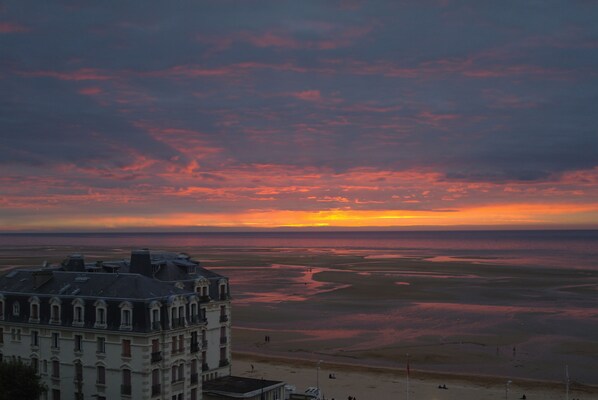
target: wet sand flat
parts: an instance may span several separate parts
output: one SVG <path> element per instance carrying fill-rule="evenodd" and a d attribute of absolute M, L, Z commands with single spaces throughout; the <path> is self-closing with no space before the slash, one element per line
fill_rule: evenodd
<path fill-rule="evenodd" d="M 327 248 L 180 247 L 163 250 L 184 251 L 203 262 L 204 266 L 230 278 L 233 297 L 233 351 L 237 354 L 265 355 L 290 359 L 400 369 L 405 367 L 408 353 L 412 368 L 421 371 L 476 375 L 490 375 L 513 380 L 528 379 L 562 382 L 567 364 L 573 382 L 598 385 L 598 271 L 594 270 L 501 264 L 491 258 L 465 260 L 400 254 L 395 252 Z M 20 258 L 18 254 L 6 250 L 1 253 L 3 265 L 41 264 L 43 260 L 58 262 L 72 251 L 86 254 L 86 259 L 127 258 L 129 249 L 88 247 L 36 248 L 36 257 Z M 272 336 L 271 343 L 264 343 L 264 335 Z"/>

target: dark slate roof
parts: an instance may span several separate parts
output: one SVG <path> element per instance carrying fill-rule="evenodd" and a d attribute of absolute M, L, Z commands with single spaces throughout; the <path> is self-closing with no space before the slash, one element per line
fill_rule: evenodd
<path fill-rule="evenodd" d="M 0 277 L 0 292 L 9 293 L 24 293 L 38 295 L 115 298 L 122 299 L 146 299 L 166 297 L 171 295 L 186 294 L 190 291 L 176 288 L 173 284 L 157 280 L 138 274 L 92 272 L 71 272 L 54 270 L 48 272 L 53 277 L 39 287 L 35 287 L 34 273 L 41 270 L 13 270 Z"/>
<path fill-rule="evenodd" d="M 207 381 L 203 383 L 203 392 L 216 392 L 220 393 L 243 394 L 258 391 L 262 389 L 269 390 L 273 387 L 283 385 L 285 382 L 250 378 L 233 376 L 226 376 Z"/>

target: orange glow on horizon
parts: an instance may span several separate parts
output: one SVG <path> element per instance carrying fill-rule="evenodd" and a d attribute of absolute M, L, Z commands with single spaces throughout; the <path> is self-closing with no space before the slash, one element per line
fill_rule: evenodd
<path fill-rule="evenodd" d="M 451 211 L 378 210 L 345 210 L 338 209 L 314 211 L 268 210 L 256 210 L 234 213 L 168 213 L 150 216 L 99 216 L 95 217 L 83 216 L 76 216 L 69 219 L 33 219 L 29 221 L 23 221 L 17 226 L 12 227 L 8 226 L 6 230 L 48 229 L 70 230 L 109 229 L 154 228 L 162 230 L 169 229 L 212 227 L 221 228 L 274 228 L 287 227 L 304 228 L 309 227 L 370 228 L 415 227 L 439 227 L 464 226 L 497 227 L 515 225 L 541 226 L 546 225 L 585 225 L 589 222 L 598 220 L 598 203 L 588 204 L 562 204 L 523 204 L 491 205 Z"/>

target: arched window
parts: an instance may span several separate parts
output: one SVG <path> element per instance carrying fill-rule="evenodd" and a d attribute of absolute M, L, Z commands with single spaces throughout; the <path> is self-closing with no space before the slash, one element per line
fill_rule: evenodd
<path fill-rule="evenodd" d="M 159 330 L 161 329 L 160 316 L 160 310 L 161 304 L 157 301 L 152 301 L 149 306 L 150 311 L 150 315 L 151 325 L 152 330 Z"/>
<path fill-rule="evenodd" d="M 103 300 L 98 300 L 94 303 L 95 309 L 95 321 L 94 328 L 106 329 L 107 325 L 107 303 Z"/>
<path fill-rule="evenodd" d="M 73 308 L 73 321 L 72 326 L 83 327 L 85 324 L 85 317 L 84 313 L 85 309 L 84 307 L 85 303 L 83 299 L 78 298 L 72 301 Z"/>
<path fill-rule="evenodd" d="M 121 394 L 130 396 L 132 391 L 131 382 L 131 369 L 125 368 L 123 368 L 121 373 L 122 375 Z"/>
<path fill-rule="evenodd" d="M 77 383 L 82 382 L 83 380 L 83 366 L 80 360 L 76 360 L 74 363 L 75 371 L 74 381 Z"/>
<path fill-rule="evenodd" d="M 123 330 L 131 330 L 132 328 L 132 317 L 133 307 L 131 303 L 127 301 L 123 302 L 119 305 L 119 306 L 121 310 L 121 320 L 120 329 Z"/>
<path fill-rule="evenodd" d="M 219 284 L 219 299 L 222 300 L 227 300 L 228 298 L 228 289 L 227 284 L 225 280 L 221 280 Z"/>
<path fill-rule="evenodd" d="M 97 375 L 96 384 L 101 385 L 105 385 L 106 383 L 106 370 L 104 365 L 97 365 L 96 368 Z"/>
<path fill-rule="evenodd" d="M 39 313 L 40 301 L 38 297 L 34 296 L 29 299 L 30 307 L 30 313 L 29 322 L 32 323 L 39 323 Z"/>
<path fill-rule="evenodd" d="M 201 301 L 209 301 L 209 280 L 204 277 L 200 277 L 202 278 L 196 280 L 195 283 L 195 291 L 197 294 L 201 299 Z"/>
<path fill-rule="evenodd" d="M 58 325 L 61 324 L 61 301 L 58 297 L 53 297 L 50 301 L 50 324 L 54 324 Z"/>

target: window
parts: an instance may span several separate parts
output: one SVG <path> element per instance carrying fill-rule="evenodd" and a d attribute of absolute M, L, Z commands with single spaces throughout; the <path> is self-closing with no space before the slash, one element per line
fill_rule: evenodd
<path fill-rule="evenodd" d="M 40 299 L 35 296 L 29 299 L 30 305 L 30 311 L 29 322 L 32 323 L 38 323 L 39 321 L 39 300 Z"/>
<path fill-rule="evenodd" d="M 11 331 L 11 340 L 16 342 L 20 342 L 21 340 L 21 329 L 19 328 L 12 328 Z"/>
<path fill-rule="evenodd" d="M 34 357 L 32 357 L 31 361 L 31 365 L 36 373 L 39 373 L 39 362 L 38 358 Z"/>
<path fill-rule="evenodd" d="M 97 366 L 97 384 L 101 384 L 102 385 L 106 383 L 105 372 L 105 367 L 103 366 Z"/>
<path fill-rule="evenodd" d="M 61 300 L 55 297 L 50 300 L 50 324 L 59 324 L 61 323 L 60 319 L 61 309 Z"/>
<path fill-rule="evenodd" d="M 127 339 L 123 339 L 122 342 L 122 356 L 125 357 L 131 357 L 131 341 Z"/>
<path fill-rule="evenodd" d="M 53 332 L 51 338 L 52 336 L 52 340 L 51 345 L 52 349 L 59 349 L 60 347 L 60 342 L 59 333 L 57 332 Z"/>
<path fill-rule="evenodd" d="M 178 367 L 174 365 L 173 365 L 171 369 L 171 380 L 173 383 L 177 381 L 177 377 Z"/>
<path fill-rule="evenodd" d="M 75 326 L 80 327 L 84 326 L 85 322 L 85 309 L 84 307 L 85 303 L 82 299 L 78 298 L 72 301 L 73 308 L 73 321 L 72 325 Z"/>
<path fill-rule="evenodd" d="M 152 396 L 156 395 L 161 393 L 160 376 L 160 372 L 159 369 L 153 369 L 152 372 L 152 391 L 151 389 Z"/>
<path fill-rule="evenodd" d="M 160 318 L 160 306 L 161 308 L 160 302 L 156 301 L 152 301 L 150 304 L 150 308 L 151 312 L 150 311 L 151 321 L 151 326 L 153 330 L 157 330 L 161 329 Z"/>
<path fill-rule="evenodd" d="M 184 350 L 184 346 L 185 340 L 184 335 L 179 335 L 179 352 L 183 352 Z"/>
<path fill-rule="evenodd" d="M 52 360 L 52 377 L 55 378 L 59 378 L 60 376 L 60 364 L 58 360 Z"/>
<path fill-rule="evenodd" d="M 19 316 L 20 312 L 20 306 L 19 302 L 15 301 L 13 304 L 13 316 Z"/>
<path fill-rule="evenodd" d="M 77 361 L 74 363 L 75 367 L 75 381 L 77 382 L 81 382 L 83 379 L 83 367 L 81 362 L 79 361 Z"/>
<path fill-rule="evenodd" d="M 0 344 L 3 344 L 4 342 L 4 334 L 3 329 L 4 328 L 0 327 Z"/>
<path fill-rule="evenodd" d="M 34 347 L 38 347 L 39 345 L 39 332 L 34 330 L 32 330 L 31 333 L 31 346 Z"/>
<path fill-rule="evenodd" d="M 59 389 L 52 389 L 52 400 L 60 400 L 61 398 L 61 394 Z"/>
<path fill-rule="evenodd" d="M 123 369 L 122 372 L 122 379 L 121 394 L 127 395 L 131 395 L 131 370 L 129 369 Z"/>
<path fill-rule="evenodd" d="M 177 336 L 173 336 L 172 339 L 172 353 L 176 353 L 178 351 L 177 340 Z"/>
<path fill-rule="evenodd" d="M 77 352 L 82 352 L 82 346 L 83 336 L 81 335 L 74 335 L 74 351 Z"/>
<path fill-rule="evenodd" d="M 122 311 L 122 325 L 126 326 L 130 326 L 131 324 L 131 311 L 126 309 Z"/>
<path fill-rule="evenodd" d="M 221 283 L 219 287 L 220 300 L 226 300 L 227 298 L 227 287 L 225 283 Z"/>
<path fill-rule="evenodd" d="M 94 326 L 96 328 L 105 328 L 107 327 L 106 322 L 106 312 L 107 306 L 104 300 L 99 300 L 94 303 L 96 310 L 96 318 Z"/>
<path fill-rule="evenodd" d="M 4 299 L 3 295 L 0 294 L 0 320 L 4 320 Z"/>
<path fill-rule="evenodd" d="M 128 330 L 132 329 L 132 305 L 130 302 L 126 301 L 122 302 L 119 306 L 121 310 L 121 320 L 120 329 L 123 330 Z"/>
<path fill-rule="evenodd" d="M 184 363 L 181 363 L 178 367 L 178 376 L 179 380 L 184 380 L 185 375 L 184 374 Z"/>
<path fill-rule="evenodd" d="M 159 352 L 160 350 L 159 339 L 153 339 L 152 342 L 152 352 Z"/>
<path fill-rule="evenodd" d="M 103 337 L 98 337 L 97 340 L 97 352 L 100 353 L 105 353 L 105 338 Z"/>

